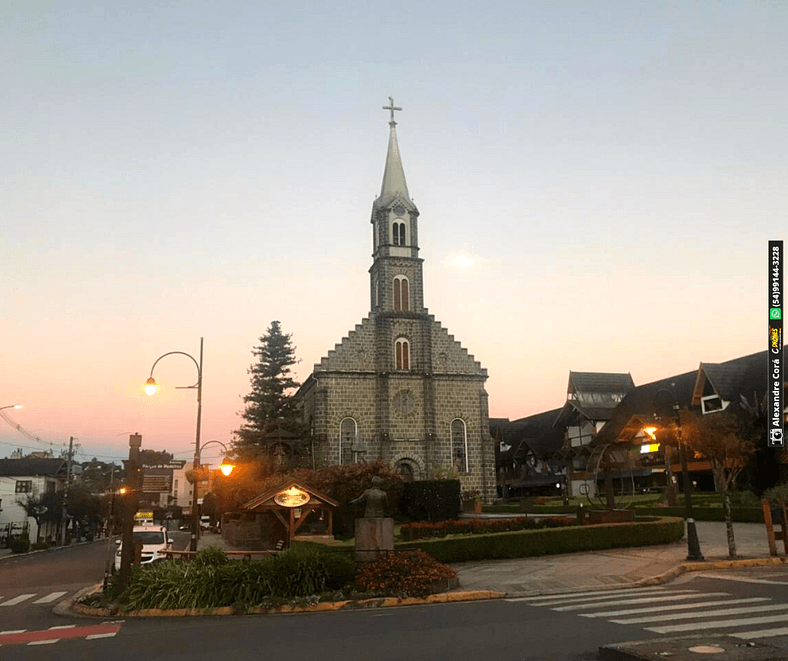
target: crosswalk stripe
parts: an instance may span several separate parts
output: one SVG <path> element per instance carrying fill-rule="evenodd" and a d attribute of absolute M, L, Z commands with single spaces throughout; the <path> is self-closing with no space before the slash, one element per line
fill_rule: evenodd
<path fill-rule="evenodd" d="M 598 590 L 583 592 L 570 593 L 558 595 L 544 595 L 525 597 L 514 597 L 506 599 L 506 601 L 513 602 L 556 602 L 576 600 L 579 598 L 590 597 L 608 597 L 613 598 L 621 595 L 666 592 L 666 588 L 657 585 L 657 587 L 639 588 L 627 588 L 616 590 L 608 590 L 602 591 Z"/>
<path fill-rule="evenodd" d="M 40 604 L 49 603 L 61 597 L 68 593 L 64 591 L 60 592 L 54 592 L 31 603 Z"/>
<path fill-rule="evenodd" d="M 95 634 L 86 636 L 86 639 L 89 640 L 104 638 L 113 637 L 117 634 L 115 633 L 105 633 L 103 634 Z"/>
<path fill-rule="evenodd" d="M 0 635 L 8 635 L 15 634 L 24 633 L 28 630 L 26 629 L 23 629 L 19 630 L 12 630 L 0 631 Z"/>
<path fill-rule="evenodd" d="M 31 593 L 29 594 L 23 594 L 2 603 L 0 603 L 0 607 L 5 606 L 10 606 L 15 605 L 32 597 L 36 596 L 36 593 Z"/>
<path fill-rule="evenodd" d="M 696 604 L 672 604 L 659 607 L 660 611 L 677 610 L 684 610 L 701 607 L 705 608 L 712 606 L 730 605 L 770 601 L 770 598 L 762 597 L 754 597 L 752 598 L 747 598 L 727 600 L 719 600 L 707 602 L 700 602 Z M 623 616 L 654 612 L 654 606 L 650 607 L 591 613 L 580 613 L 580 617 L 593 618 Z M 707 595 L 700 594 L 696 596 L 701 599 Z"/>
<path fill-rule="evenodd" d="M 710 578 L 724 580 L 757 584 L 778 585 L 788 587 L 788 583 L 784 581 L 769 580 L 753 578 L 739 575 L 728 575 L 713 573 L 704 573 L 704 578 Z"/>
<path fill-rule="evenodd" d="M 686 631 L 725 628 L 758 624 L 763 624 L 788 621 L 788 613 L 781 615 L 734 619 L 711 622 L 698 622 L 680 625 L 674 625 L 658 627 L 646 627 L 645 630 L 661 634 Z"/>
<path fill-rule="evenodd" d="M 707 610 L 689 613 L 675 613 L 671 614 L 654 616 L 633 618 L 617 619 L 610 620 L 610 622 L 618 624 L 638 624 L 686 619 L 693 619 L 733 615 L 738 615 L 758 612 L 788 610 L 788 604 L 768 604 L 770 605 L 733 608 L 718 610 Z"/>
<path fill-rule="evenodd" d="M 693 591 L 689 594 L 682 594 L 674 593 L 669 596 L 663 595 L 620 601 L 617 602 L 613 605 L 629 605 L 682 600 L 691 599 L 695 599 L 699 597 L 698 593 Z M 602 608 L 612 605 L 609 603 L 597 603 L 589 604 L 578 604 L 551 609 L 559 612 L 578 610 L 585 608 Z M 705 593 L 709 596 L 729 596 L 729 593 L 719 592 L 717 593 Z"/>
<path fill-rule="evenodd" d="M 593 596 L 588 596 L 575 599 L 566 598 L 558 600 L 551 598 L 547 598 L 541 601 L 529 604 L 535 606 L 558 606 L 565 603 L 578 604 L 576 603 L 603 601 L 610 602 L 614 602 L 623 598 L 634 597 L 646 597 L 688 592 L 697 592 L 696 590 L 688 589 L 687 590 L 675 591 L 660 590 L 659 592 L 648 592 L 628 593 L 609 595 L 602 593 L 598 593 Z"/>
<path fill-rule="evenodd" d="M 76 626 L 75 624 L 71 624 L 69 625 L 60 625 L 49 627 L 49 631 L 55 630 L 66 629 L 75 628 Z"/>
<path fill-rule="evenodd" d="M 36 645 L 44 645 L 53 644 L 59 641 L 60 639 L 55 638 L 57 639 L 52 639 L 33 641 L 32 641 L 26 644 L 29 646 Z"/>
<path fill-rule="evenodd" d="M 782 636 L 788 635 L 788 627 L 781 627 L 781 628 L 753 631 L 738 633 L 730 633 L 729 636 L 747 640 L 756 638 L 760 638 Z"/>

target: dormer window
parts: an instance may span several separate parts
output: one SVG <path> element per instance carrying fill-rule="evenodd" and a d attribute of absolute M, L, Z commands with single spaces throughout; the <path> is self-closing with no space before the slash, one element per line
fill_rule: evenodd
<path fill-rule="evenodd" d="M 403 338 L 398 338 L 395 343 L 395 366 L 397 370 L 410 370 L 410 360 L 409 341 Z"/>
<path fill-rule="evenodd" d="M 706 414 L 723 411 L 727 407 L 729 403 L 721 399 L 717 394 L 706 396 L 701 398 L 701 402 L 702 414 Z"/>
<path fill-rule="evenodd" d="M 409 311 L 409 282 L 405 276 L 395 276 L 393 284 L 393 291 L 394 311 Z"/>
<path fill-rule="evenodd" d="M 406 227 L 404 222 L 397 220 L 392 225 L 392 241 L 393 245 L 398 246 L 403 246 L 407 244 L 406 237 Z"/>

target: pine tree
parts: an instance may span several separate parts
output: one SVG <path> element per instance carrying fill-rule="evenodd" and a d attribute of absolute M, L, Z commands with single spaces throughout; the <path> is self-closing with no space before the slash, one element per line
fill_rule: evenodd
<path fill-rule="evenodd" d="M 295 351 L 291 341 L 291 335 L 282 333 L 280 322 L 275 319 L 267 330 L 265 335 L 259 338 L 260 344 L 251 351 L 258 360 L 248 369 L 251 379 L 251 392 L 244 397 L 245 409 L 241 414 L 245 422 L 235 433 L 234 448 L 239 456 L 277 456 L 281 464 L 283 455 L 299 451 L 306 430 L 293 397 L 293 391 L 300 386 L 291 375 L 291 367 L 296 364 Z"/>

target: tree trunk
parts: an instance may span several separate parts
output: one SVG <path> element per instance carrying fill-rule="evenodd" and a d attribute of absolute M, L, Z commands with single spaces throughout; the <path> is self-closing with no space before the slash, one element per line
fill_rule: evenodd
<path fill-rule="evenodd" d="M 727 535 L 727 540 L 729 552 L 729 555 L 732 559 L 737 557 L 736 547 L 731 517 L 731 507 L 730 496 L 728 492 L 726 492 L 724 498 L 725 519 Z"/>

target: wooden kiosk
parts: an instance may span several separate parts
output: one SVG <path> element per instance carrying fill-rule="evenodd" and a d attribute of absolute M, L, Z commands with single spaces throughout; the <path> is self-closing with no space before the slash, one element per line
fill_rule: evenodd
<path fill-rule="evenodd" d="M 338 506 L 338 502 L 294 480 L 291 480 L 252 499 L 243 505 L 242 509 L 248 512 L 261 513 L 269 513 L 284 526 L 287 536 L 286 545 L 289 547 L 293 539 L 313 513 L 319 515 L 326 527 L 326 535 L 330 537 L 333 533 L 333 509 Z"/>

